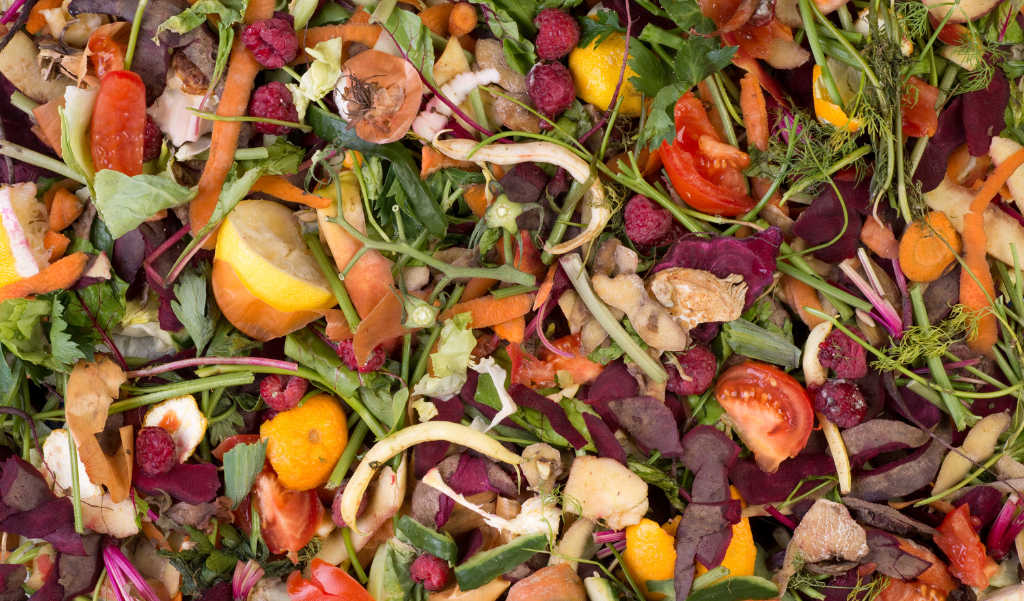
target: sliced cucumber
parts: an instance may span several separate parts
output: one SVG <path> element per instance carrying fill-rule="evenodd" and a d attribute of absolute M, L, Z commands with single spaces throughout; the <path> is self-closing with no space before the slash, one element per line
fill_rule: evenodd
<path fill-rule="evenodd" d="M 543 533 L 535 533 L 528 535 L 522 535 L 507 544 L 485 552 L 478 553 L 461 565 L 455 568 L 455 573 L 459 588 L 463 591 L 468 591 L 481 587 L 519 564 L 524 562 L 538 552 L 544 549 L 547 543 L 547 536 Z"/>
<path fill-rule="evenodd" d="M 458 549 L 450 534 L 446 533 L 442 534 L 421 524 L 407 515 L 403 515 L 398 522 L 396 536 L 402 541 L 415 547 L 420 550 L 445 560 L 450 564 L 454 564 L 457 560 Z"/>
<path fill-rule="evenodd" d="M 584 579 L 584 584 L 587 595 L 589 601 L 618 601 L 618 595 L 610 581 L 600 577 L 589 577 Z"/>

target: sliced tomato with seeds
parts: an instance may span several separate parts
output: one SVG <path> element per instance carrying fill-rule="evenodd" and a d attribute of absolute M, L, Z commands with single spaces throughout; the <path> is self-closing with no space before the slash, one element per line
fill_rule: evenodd
<path fill-rule="evenodd" d="M 297 570 L 289 575 L 286 583 L 289 599 L 289 601 L 344 601 L 342 597 L 326 593 L 320 588 L 310 581 L 303 578 L 301 572 Z"/>
<path fill-rule="evenodd" d="M 990 577 L 996 573 L 998 566 L 986 553 L 985 547 L 971 523 L 969 505 L 965 504 L 947 514 L 938 529 L 939 534 L 934 536 L 935 543 L 949 558 L 950 571 L 965 584 L 982 589 L 988 587 Z"/>
<path fill-rule="evenodd" d="M 140 76 L 130 71 L 119 70 L 106 73 L 102 78 L 91 121 L 91 149 L 95 170 L 109 169 L 131 176 L 142 174 L 146 117 L 146 89 Z"/>
<path fill-rule="evenodd" d="M 271 553 L 285 553 L 293 562 L 297 562 L 297 552 L 309 543 L 321 521 L 324 512 L 324 508 L 314 490 L 298 492 L 287 489 L 279 482 L 276 474 L 270 469 L 264 469 L 257 477 L 253 486 L 257 511 L 260 518 L 261 533 Z"/>
<path fill-rule="evenodd" d="M 744 364 L 732 367 L 720 376 L 715 386 L 715 397 L 726 412 L 725 417 L 746 445 L 754 454 L 758 466 L 767 473 L 774 473 L 783 460 L 797 455 L 805 447 L 813 426 L 814 413 L 810 397 L 804 388 L 791 376 L 774 366 L 749 361 Z"/>
<path fill-rule="evenodd" d="M 505 347 L 511 361 L 511 372 L 510 377 L 512 385 L 519 383 L 528 386 L 548 387 L 554 384 L 555 374 L 553 367 L 533 355 L 522 351 L 518 344 L 510 343 Z"/>

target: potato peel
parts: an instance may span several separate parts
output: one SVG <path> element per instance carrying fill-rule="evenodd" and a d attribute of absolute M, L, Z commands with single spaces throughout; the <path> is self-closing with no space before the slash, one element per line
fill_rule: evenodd
<path fill-rule="evenodd" d="M 119 503 L 128 497 L 132 478 L 133 430 L 131 425 L 120 428 L 121 445 L 112 457 L 103 452 L 96 435 L 103 431 L 112 401 L 119 395 L 120 387 L 126 380 L 125 373 L 107 356 L 99 355 L 96 362 L 79 361 L 75 366 L 67 383 L 66 414 L 68 425 L 76 443 L 80 459 L 86 470 L 89 480 L 96 484 L 107 487 L 113 503 Z"/>

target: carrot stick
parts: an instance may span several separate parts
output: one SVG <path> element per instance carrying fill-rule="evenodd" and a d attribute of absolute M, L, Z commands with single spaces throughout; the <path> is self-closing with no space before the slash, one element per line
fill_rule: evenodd
<path fill-rule="evenodd" d="M 381 26 L 375 24 L 349 23 L 337 25 L 328 25 L 310 28 L 298 33 L 298 37 L 302 44 L 303 48 L 313 48 L 319 43 L 340 37 L 346 42 L 359 42 L 372 48 L 376 43 L 382 31 Z M 308 59 L 304 51 L 288 65 L 293 66 L 303 63 Z"/>
<path fill-rule="evenodd" d="M 548 299 L 552 290 L 554 277 L 557 271 L 557 264 L 553 264 L 549 268 L 545 278 L 540 286 L 536 296 L 532 310 L 537 311 Z M 464 294 L 462 298 L 466 298 Z"/>
<path fill-rule="evenodd" d="M 785 298 L 793 309 L 797 311 L 798 315 L 804 323 L 810 327 L 814 327 L 822 323 L 821 319 L 808 313 L 803 307 L 809 307 L 819 311 L 823 310 L 815 289 L 807 284 L 789 276 L 784 276 L 783 280 L 784 292 Z"/>
<path fill-rule="evenodd" d="M 488 295 L 471 301 L 461 302 L 457 304 L 440 316 L 439 320 L 443 321 L 461 313 L 469 312 L 473 315 L 470 327 L 475 329 L 493 326 L 510 320 L 528 313 L 533 305 L 533 294 L 526 293 L 500 299 Z"/>
<path fill-rule="evenodd" d="M 741 80 L 740 104 L 744 123 L 747 129 L 748 142 L 762 152 L 767 150 L 769 139 L 769 126 L 765 100 L 757 77 L 748 72 Z"/>
<path fill-rule="evenodd" d="M 59 189 L 55 195 L 50 209 L 49 220 L 49 229 L 58 232 L 62 231 L 70 226 L 83 212 L 84 206 L 77 196 L 66 189 Z"/>
<path fill-rule="evenodd" d="M 207 225 L 219 198 L 225 178 L 234 163 L 234 154 L 243 123 L 231 121 L 218 121 L 214 123 L 208 159 L 199 182 L 197 196 L 189 203 L 189 216 L 193 235 Z M 235 117 L 245 115 L 256 76 L 262 68 L 251 51 L 247 49 L 239 36 L 234 40 L 224 88 L 218 108 L 217 115 Z M 246 25 L 272 18 L 275 6 L 275 0 L 250 0 L 244 18 Z M 211 236 L 205 247 L 212 248 L 216 240 L 216 236 Z"/>
<path fill-rule="evenodd" d="M 489 205 L 485 191 L 485 184 L 474 184 L 464 191 L 463 198 L 475 216 L 482 219 Z"/>
<path fill-rule="evenodd" d="M 35 35 L 41 31 L 46 25 L 46 20 L 41 11 L 45 10 L 58 8 L 63 4 L 63 0 L 41 0 L 32 7 L 25 25 L 26 30 L 31 34 Z"/>
<path fill-rule="evenodd" d="M 476 277 L 470 279 L 465 288 L 461 297 L 463 302 L 477 299 L 486 295 L 492 286 L 498 282 L 494 279 Z"/>
<path fill-rule="evenodd" d="M 976 336 L 968 338 L 968 346 L 976 352 L 992 355 L 999 329 L 996 318 L 990 309 L 995 297 L 994 282 L 986 259 L 987 235 L 984 229 L 984 213 L 995 196 L 1009 178 L 1024 162 L 1024 148 L 1012 154 L 995 169 L 973 199 L 967 212 L 963 217 L 963 246 L 965 250 L 964 262 L 967 268 L 961 271 L 960 303 L 980 315 Z"/>
<path fill-rule="evenodd" d="M 30 295 L 43 294 L 70 287 L 82 276 L 89 260 L 88 254 L 82 252 L 77 252 L 53 263 L 34 275 L 8 284 L 0 289 L 0 302 L 14 298 L 24 298 Z"/>
<path fill-rule="evenodd" d="M 315 194 L 308 193 L 294 185 L 282 176 L 261 176 L 254 184 L 249 192 L 261 192 L 275 197 L 284 201 L 304 204 L 314 208 L 325 208 L 330 205 L 331 200 Z"/>
<path fill-rule="evenodd" d="M 424 24 L 433 33 L 443 38 L 449 37 L 449 29 L 448 25 L 454 5 L 447 2 L 442 3 L 432 6 L 420 11 L 419 16 Z"/>
<path fill-rule="evenodd" d="M 506 322 L 495 324 L 492 328 L 497 335 L 507 341 L 516 344 L 521 344 L 525 338 L 525 326 L 526 328 L 525 316 L 520 316 Z"/>

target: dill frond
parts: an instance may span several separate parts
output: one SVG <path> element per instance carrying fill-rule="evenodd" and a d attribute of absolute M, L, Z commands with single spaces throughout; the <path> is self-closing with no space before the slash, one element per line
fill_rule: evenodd
<path fill-rule="evenodd" d="M 899 345 L 885 349 L 886 358 L 875 361 L 872 366 L 880 371 L 893 371 L 900 367 L 910 365 L 923 358 L 941 357 L 951 345 L 967 336 L 975 336 L 980 316 L 958 304 L 954 306 L 948 318 L 936 325 L 930 327 L 914 326 L 905 331 L 904 336 Z"/>
<path fill-rule="evenodd" d="M 896 9 L 897 21 L 902 29 L 905 37 L 911 39 L 923 38 L 928 31 L 929 17 L 929 8 L 920 2 L 907 1 L 903 1 L 896 4 Z"/>

